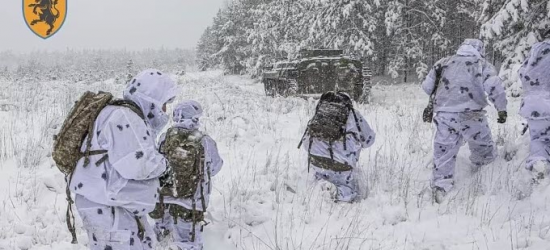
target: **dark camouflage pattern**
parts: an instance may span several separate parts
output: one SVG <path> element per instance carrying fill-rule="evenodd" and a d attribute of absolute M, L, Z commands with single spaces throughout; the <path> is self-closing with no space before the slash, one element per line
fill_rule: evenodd
<path fill-rule="evenodd" d="M 315 95 L 330 91 L 343 91 L 349 93 L 354 100 L 358 101 L 362 101 L 364 86 L 370 84 L 370 75 L 368 84 L 365 82 L 363 73 L 364 69 L 363 64 L 360 60 L 345 56 L 343 50 L 304 50 L 300 51 L 300 55 L 296 60 L 290 61 L 281 61 L 276 63 L 274 67 L 266 68 L 262 75 L 262 81 L 267 96 L 274 96 L 278 94 L 283 96 L 304 95 Z"/>
<path fill-rule="evenodd" d="M 191 238 L 191 242 L 195 242 L 196 238 L 196 228 L 199 223 L 205 222 L 204 211 L 199 211 L 195 209 L 188 209 L 184 207 L 174 204 L 165 204 L 162 202 L 156 204 L 156 206 L 154 211 L 149 214 L 151 218 L 156 220 L 164 218 L 164 213 L 167 212 L 173 217 L 174 224 L 178 224 L 178 218 L 188 223 L 192 223 L 192 229 L 190 233 Z M 164 231 L 166 237 L 169 233 L 169 231 Z M 201 229 L 202 232 L 202 226 Z"/>
<path fill-rule="evenodd" d="M 315 114 L 308 124 L 308 134 L 313 138 L 317 138 L 317 139 L 330 142 L 344 139 L 346 126 L 349 115 L 353 107 L 350 99 L 346 96 L 344 94 L 332 92 L 326 92 L 321 98 L 318 105 L 317 105 Z"/>
<path fill-rule="evenodd" d="M 204 221 L 204 212 L 199 210 L 195 210 L 187 209 L 181 206 L 175 204 L 171 204 L 157 203 L 157 204 L 153 212 L 148 215 L 153 219 L 161 219 L 164 217 L 164 213 L 167 209 L 170 215 L 175 218 L 181 219 L 188 222 L 198 223 Z"/>
<path fill-rule="evenodd" d="M 93 134 L 93 125 L 97 117 L 101 111 L 113 98 L 112 94 L 104 92 L 95 93 L 91 92 L 85 92 L 75 104 L 64 122 L 60 131 L 54 138 L 54 142 L 52 156 L 59 170 L 66 175 L 70 175 L 76 166 L 77 162 L 86 155 L 80 151 L 85 138 L 89 134 Z M 91 136 L 88 140 L 91 140 Z"/>
<path fill-rule="evenodd" d="M 338 172 L 343 172 L 350 171 L 353 169 L 350 165 L 342 163 L 339 162 L 331 159 L 310 154 L 309 156 L 310 158 L 311 164 L 319 168 L 333 171 Z"/>
<path fill-rule="evenodd" d="M 93 155 L 104 154 L 108 152 L 104 150 L 90 150 L 95 121 L 102 110 L 108 105 L 120 106 L 128 108 L 139 116 L 144 119 L 143 113 L 135 103 L 125 100 L 113 100 L 113 95 L 106 92 L 93 93 L 88 91 L 83 94 L 75 104 L 64 122 L 60 132 L 54 138 L 54 143 L 52 156 L 59 170 L 66 175 L 70 175 L 73 171 L 77 163 L 81 158 L 85 158 L 84 166 L 89 165 L 89 157 Z M 86 151 L 81 153 L 83 143 L 87 143 Z M 96 164 L 104 162 L 108 157 L 105 156 Z M 86 142 L 84 140 L 87 138 Z"/>
<path fill-rule="evenodd" d="M 178 218 L 188 222 L 198 223 L 204 221 L 204 213 L 203 211 L 191 210 L 178 205 L 171 204 L 170 206 L 169 204 L 169 214 L 175 218 Z"/>
<path fill-rule="evenodd" d="M 317 167 L 338 172 L 349 171 L 353 168 L 349 165 L 338 162 L 334 159 L 334 153 L 332 148 L 333 142 L 341 140 L 346 150 L 346 132 L 347 123 L 350 113 L 353 113 L 358 130 L 361 131 L 353 106 L 352 101 L 347 93 L 329 91 L 322 95 L 313 118 L 309 121 L 307 129 L 304 136 L 309 135 L 310 145 L 308 152 L 308 167 L 312 164 Z M 321 157 L 311 154 L 311 146 L 314 138 L 329 143 L 330 158 Z M 298 147 L 302 146 L 303 138 Z"/>
<path fill-rule="evenodd" d="M 196 193 L 198 187 L 204 180 L 204 156 L 205 158 L 204 148 L 202 145 L 203 134 L 197 130 L 191 131 L 180 128 L 170 128 L 166 134 L 166 138 L 160 149 L 161 153 L 165 154 L 169 167 L 167 175 L 164 179 L 163 184 L 160 191 L 161 195 L 169 196 L 177 198 L 192 198 Z"/>
<path fill-rule="evenodd" d="M 317 110 L 313 118 L 310 122 L 308 126 L 309 131 L 308 132 L 310 136 L 321 140 L 328 141 L 335 141 L 339 140 L 343 138 L 345 134 L 345 129 L 350 110 L 345 104 L 328 102 L 321 102 L 318 106 Z"/>

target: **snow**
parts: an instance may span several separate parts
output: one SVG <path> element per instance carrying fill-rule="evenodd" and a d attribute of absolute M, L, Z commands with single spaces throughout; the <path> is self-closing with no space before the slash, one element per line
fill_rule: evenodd
<path fill-rule="evenodd" d="M 432 162 L 431 143 L 433 128 L 421 121 L 421 113 L 428 99 L 415 84 L 377 85 L 372 88 L 372 104 L 356 106 L 377 133 L 377 141 L 373 147 L 363 152 L 357 170 L 363 199 L 354 204 L 333 203 L 330 198 L 333 187 L 327 183 L 315 181 L 312 173 L 308 173 L 306 155 L 296 148 L 316 104 L 314 99 L 266 97 L 262 84 L 239 76 L 224 76 L 220 71 L 198 73 L 192 71 L 179 79 L 182 91 L 177 100 L 190 98 L 200 102 L 204 108 L 201 128 L 216 141 L 225 164 L 220 174 L 213 178 L 214 189 L 206 218 L 211 222 L 205 232 L 206 249 L 321 249 L 423 249 L 438 250 L 485 249 L 547 249 L 550 242 L 550 189 L 547 183 L 538 187 L 532 196 L 523 200 L 515 200 L 515 179 L 528 151 L 528 135 L 521 137 L 521 121 L 517 114 L 520 99 L 512 99 L 509 108 L 509 123 L 497 126 L 495 109 L 488 107 L 490 124 L 495 139 L 499 141 L 499 159 L 476 174 L 470 174 L 467 146 L 459 154 L 455 188 L 441 205 L 433 203 L 428 189 Z M 75 99 L 85 90 L 107 90 L 120 96 L 124 86 L 115 84 L 111 81 L 88 84 L 59 81 L 41 82 L 0 80 L 0 102 L 5 108 L 0 109 L 0 171 L 0 196 L 4 202 L 0 206 L 0 249 L 59 250 L 86 249 L 87 238 L 77 215 L 78 245 L 71 245 L 65 222 L 65 186 L 62 174 L 56 169 L 50 154 L 53 136 Z M 515 155 L 509 163 L 503 159 L 504 155 Z"/>

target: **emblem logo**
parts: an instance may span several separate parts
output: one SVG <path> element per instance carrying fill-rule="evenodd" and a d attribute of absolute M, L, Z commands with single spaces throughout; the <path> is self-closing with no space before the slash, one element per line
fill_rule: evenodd
<path fill-rule="evenodd" d="M 46 39 L 54 35 L 62 26 L 66 18 L 67 10 L 67 0 L 23 0 L 23 12 L 25 21 L 27 25 L 35 34 L 44 39 Z"/>

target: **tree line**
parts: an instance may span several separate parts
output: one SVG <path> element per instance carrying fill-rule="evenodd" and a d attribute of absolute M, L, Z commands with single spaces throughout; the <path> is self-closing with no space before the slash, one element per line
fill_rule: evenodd
<path fill-rule="evenodd" d="M 78 50 L 68 49 L 60 51 L 36 51 L 26 54 L 22 54 L 10 51 L 0 52 L 0 78 L 7 78 L 15 81 L 28 80 L 46 81 L 53 80 L 63 80 L 75 82 L 94 82 L 113 79 L 118 83 L 123 84 L 141 70 L 148 68 L 156 68 L 166 72 L 177 73 L 195 65 L 195 52 L 191 50 L 177 49 L 150 49 L 139 51 L 117 50 Z"/>
<path fill-rule="evenodd" d="M 205 31 L 197 46 L 197 58 L 199 66 L 203 69 L 221 67 L 229 74 L 249 74 L 255 77 L 259 76 L 263 67 L 278 60 L 294 58 L 301 48 L 335 48 L 342 49 L 349 55 L 359 58 L 372 69 L 376 75 L 390 75 L 394 77 L 402 77 L 406 81 L 412 77 L 423 77 L 434 62 L 445 56 L 452 54 L 465 38 L 480 38 L 487 42 L 487 57 L 503 69 L 504 78 L 513 78 L 512 69 L 522 62 L 530 46 L 540 38 L 539 31 L 549 28 L 550 1 L 544 0 L 234 0 L 227 3 L 215 16 L 211 25 Z"/>

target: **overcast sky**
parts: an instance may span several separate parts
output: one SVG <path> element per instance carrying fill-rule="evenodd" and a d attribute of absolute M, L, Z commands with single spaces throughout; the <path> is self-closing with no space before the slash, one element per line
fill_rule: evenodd
<path fill-rule="evenodd" d="M 163 46 L 169 48 L 194 48 L 204 29 L 209 25 L 220 7 L 222 7 L 226 0 L 68 0 L 68 12 L 66 21 L 60 31 L 45 41 L 29 30 L 24 21 L 22 10 L 22 0 L 1 0 L 2 4 L 0 8 L 0 50 L 11 50 L 19 52 L 26 52 L 39 49 L 56 50 L 71 48 L 81 49 L 86 48 L 102 49 L 115 48 L 125 48 L 131 50 L 138 50 L 146 48 L 159 48 Z"/>

